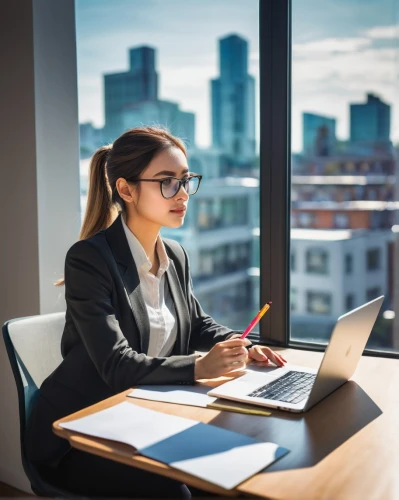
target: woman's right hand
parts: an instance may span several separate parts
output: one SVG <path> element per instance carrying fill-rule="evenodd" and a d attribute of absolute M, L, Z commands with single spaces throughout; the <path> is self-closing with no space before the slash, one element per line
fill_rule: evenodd
<path fill-rule="evenodd" d="M 246 347 L 252 343 L 247 339 L 234 338 L 215 344 L 207 354 L 196 359 L 195 364 L 195 380 L 216 378 L 232 371 L 239 370 L 245 368 L 248 355 Z"/>

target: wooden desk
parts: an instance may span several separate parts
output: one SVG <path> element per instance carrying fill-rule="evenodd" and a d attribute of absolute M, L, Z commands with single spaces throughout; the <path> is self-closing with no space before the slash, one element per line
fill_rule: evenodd
<path fill-rule="evenodd" d="M 305 414 L 295 414 L 273 410 L 270 417 L 246 415 L 209 409 L 132 399 L 125 396 L 130 390 L 115 396 L 54 423 L 53 428 L 56 434 L 69 440 L 73 447 L 114 460 L 179 480 L 210 492 L 233 496 L 239 493 L 274 499 L 344 499 L 353 500 L 360 499 L 387 500 L 399 498 L 399 391 L 397 386 L 399 381 L 399 360 L 368 357 L 362 357 L 354 378 Z M 242 483 L 234 490 L 228 491 L 147 458 L 133 455 L 134 450 L 129 446 L 105 440 L 88 437 L 62 429 L 58 423 L 81 417 L 116 404 L 122 401 L 204 422 L 249 435 L 263 441 L 272 441 L 290 449 L 290 453 L 260 473 Z M 291 363 L 318 368 L 322 355 L 318 353 L 287 349 L 281 352 Z M 221 383 L 219 378 L 213 385 Z"/>

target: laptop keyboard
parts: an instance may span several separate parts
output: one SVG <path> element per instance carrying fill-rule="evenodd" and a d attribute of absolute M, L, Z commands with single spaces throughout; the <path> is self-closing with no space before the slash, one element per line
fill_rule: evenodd
<path fill-rule="evenodd" d="M 247 395 L 249 396 L 281 401 L 295 404 L 303 400 L 309 395 L 315 379 L 316 375 L 310 373 L 295 371 L 289 371 L 284 375 L 271 382 L 266 384 Z"/>

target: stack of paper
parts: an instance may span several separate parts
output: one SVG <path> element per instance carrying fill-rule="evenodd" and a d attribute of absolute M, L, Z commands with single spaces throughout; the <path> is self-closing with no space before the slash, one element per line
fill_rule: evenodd
<path fill-rule="evenodd" d="M 211 388 L 204 385 L 195 385 L 187 387 L 184 387 L 180 385 L 148 385 L 148 386 L 140 386 L 127 395 L 134 398 L 158 401 L 179 404 L 203 407 L 206 407 L 215 402 L 216 398 L 207 395 Z"/>
<path fill-rule="evenodd" d="M 273 443 L 264 443 L 243 435 L 217 427 L 180 417 L 169 415 L 140 407 L 131 403 L 124 402 L 110 408 L 76 420 L 59 424 L 62 428 L 89 435 L 125 443 L 135 447 L 139 453 L 227 489 L 233 488 L 290 451 Z"/>
<path fill-rule="evenodd" d="M 204 385 L 183 386 L 179 385 L 149 385 L 147 386 L 140 386 L 127 395 L 133 398 L 178 404 L 205 407 L 213 409 L 265 416 L 271 415 L 271 412 L 266 409 L 243 403 L 232 402 L 223 400 L 207 395 L 212 388 Z"/>

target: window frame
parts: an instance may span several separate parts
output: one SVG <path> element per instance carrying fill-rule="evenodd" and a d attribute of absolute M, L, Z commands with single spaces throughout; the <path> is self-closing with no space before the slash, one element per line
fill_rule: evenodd
<path fill-rule="evenodd" d="M 312 289 L 308 289 L 307 291 L 306 289 L 306 308 L 307 312 L 311 312 L 309 306 L 312 300 L 311 296 L 319 297 L 324 296 L 324 298 L 327 298 L 328 306 L 328 312 L 326 313 L 318 313 L 312 312 L 312 314 L 318 317 L 327 317 L 331 316 L 331 313 L 333 309 L 333 296 L 331 292 L 329 291 L 324 291 Z"/>
<path fill-rule="evenodd" d="M 291 192 L 289 183 L 291 179 L 291 132 L 290 128 L 291 72 L 291 0 L 270 0 L 266 2 L 260 0 L 259 4 L 260 98 L 260 184 L 262 188 L 260 194 L 260 305 L 272 300 L 273 304 L 271 313 L 265 316 L 260 324 L 259 342 L 285 347 L 290 344 L 289 292 L 290 288 L 290 239 L 289 235 L 291 212 Z"/>
<path fill-rule="evenodd" d="M 347 311 L 353 309 L 355 306 L 356 301 L 355 300 L 355 296 L 353 292 L 348 292 L 350 293 L 346 293 L 345 298 L 345 308 Z M 350 298 L 351 300 L 351 305 L 348 304 L 349 300 Z"/>
<path fill-rule="evenodd" d="M 330 276 L 330 255 L 328 251 L 324 248 L 315 246 L 312 246 L 307 249 L 305 253 L 305 273 L 314 276 Z M 325 266 L 325 270 L 321 271 L 311 270 L 311 262 L 312 256 L 316 254 L 317 252 L 325 262 L 323 262 L 323 266 Z"/>
<path fill-rule="evenodd" d="M 377 286 L 371 286 L 365 289 L 365 299 L 366 301 L 370 301 L 381 295 L 381 290 L 380 286 L 376 285 Z"/>
<path fill-rule="evenodd" d="M 346 252 L 344 255 L 344 270 L 345 276 L 348 276 L 353 275 L 353 261 L 354 263 L 353 257 L 353 253 L 351 252 Z"/>
<path fill-rule="evenodd" d="M 291 29 L 292 0 L 259 0 L 259 42 L 260 86 L 260 184 L 262 188 L 260 192 L 260 305 L 273 300 L 272 313 L 265 316 L 260 324 L 259 335 L 250 336 L 253 340 L 263 344 L 313 351 L 325 351 L 326 345 L 305 341 L 291 340 L 290 308 L 291 192 L 291 49 L 292 42 Z M 363 355 L 392 358 L 399 358 L 399 353 L 380 350 L 365 349 Z"/>
<path fill-rule="evenodd" d="M 381 270 L 381 248 L 379 247 L 371 247 L 366 250 L 366 272 L 372 272 L 376 271 Z M 375 257 L 376 257 L 376 261 L 375 266 L 371 267 L 372 262 Z"/>

